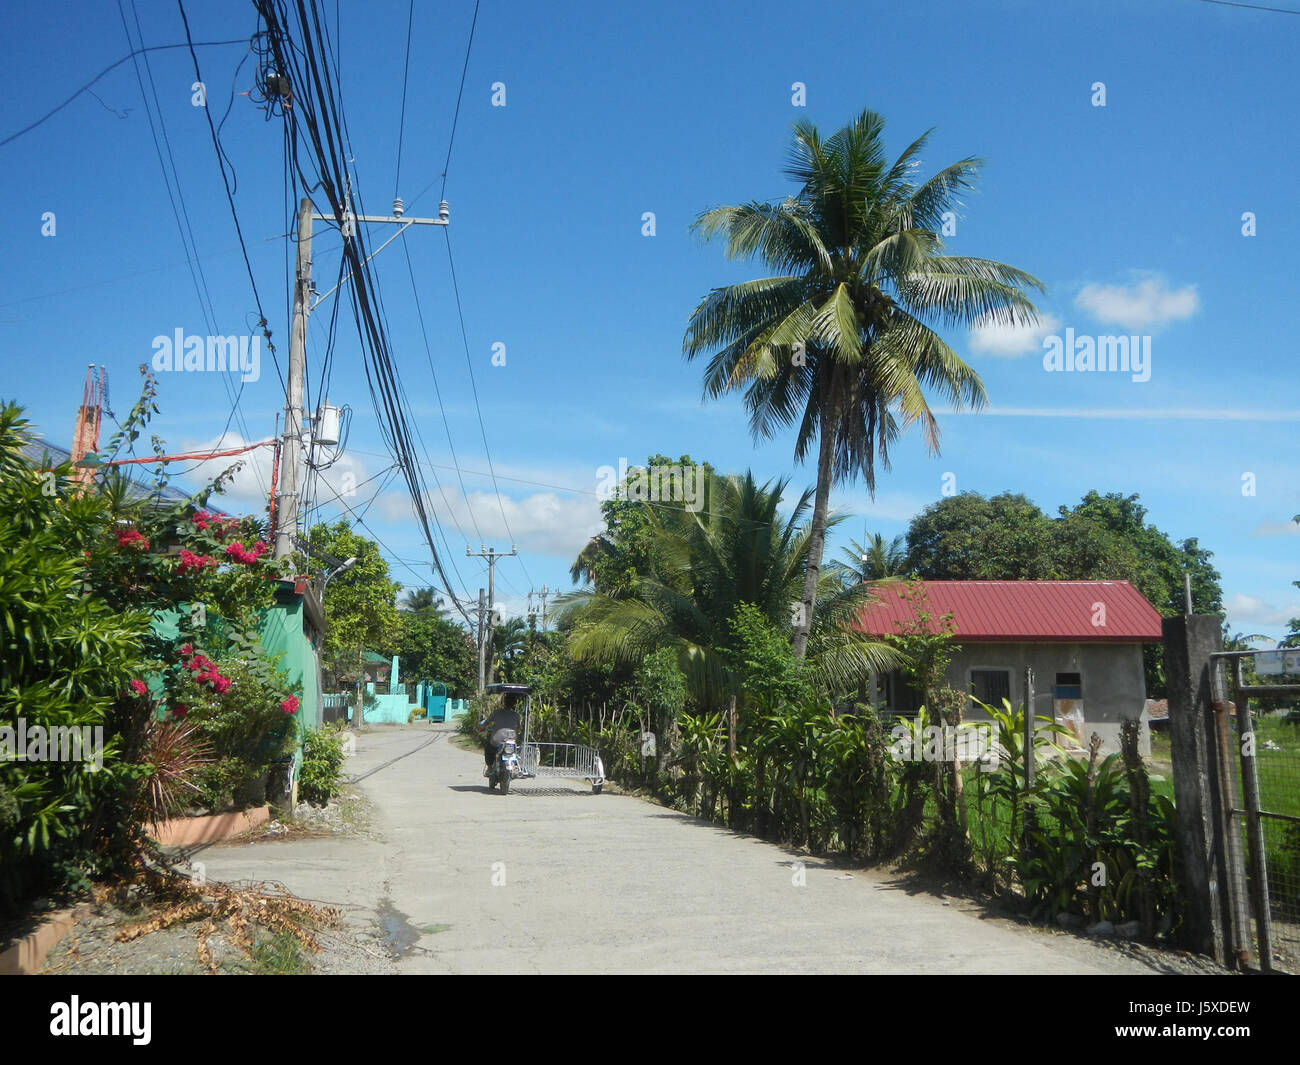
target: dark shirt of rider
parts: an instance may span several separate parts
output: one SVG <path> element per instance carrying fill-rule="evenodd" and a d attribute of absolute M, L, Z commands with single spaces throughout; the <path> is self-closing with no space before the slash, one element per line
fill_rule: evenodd
<path fill-rule="evenodd" d="M 517 734 L 521 727 L 521 719 L 519 714 L 512 709 L 503 707 L 494 710 L 487 720 L 486 727 L 485 760 L 489 762 L 495 749 L 500 746 L 504 738 L 500 734 L 506 730 L 514 730 Z"/>

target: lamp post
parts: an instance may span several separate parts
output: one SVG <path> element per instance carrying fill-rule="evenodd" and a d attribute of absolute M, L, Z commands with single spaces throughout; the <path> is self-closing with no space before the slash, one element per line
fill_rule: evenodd
<path fill-rule="evenodd" d="M 353 567 L 358 562 L 358 557 L 354 556 L 347 559 L 343 563 L 332 570 L 326 575 L 322 583 L 322 593 L 329 582 L 333 577 Z"/>

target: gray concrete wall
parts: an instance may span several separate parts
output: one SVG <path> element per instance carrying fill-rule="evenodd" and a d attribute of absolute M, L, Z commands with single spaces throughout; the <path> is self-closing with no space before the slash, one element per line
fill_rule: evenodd
<path fill-rule="evenodd" d="M 1145 756 L 1150 754 L 1150 733 L 1142 712 L 1146 696 L 1141 644 L 1111 644 L 985 643 L 964 645 L 951 662 L 946 673 L 948 685 L 964 691 L 971 691 L 970 670 L 975 669 L 1009 669 L 1011 673 L 1011 703 L 1018 708 L 1023 703 L 1023 670 L 1027 667 L 1034 669 L 1036 693 L 1034 711 L 1036 716 L 1061 717 L 1071 704 L 1054 704 L 1052 693 L 1057 673 L 1080 673 L 1082 699 L 1074 704 L 1082 710 L 1086 733 L 1081 737 L 1084 747 L 1093 731 L 1101 737 L 1103 754 L 1120 750 L 1120 722 L 1131 717 L 1142 720 L 1141 751 Z M 966 720 L 987 720 L 984 713 L 967 709 Z"/>

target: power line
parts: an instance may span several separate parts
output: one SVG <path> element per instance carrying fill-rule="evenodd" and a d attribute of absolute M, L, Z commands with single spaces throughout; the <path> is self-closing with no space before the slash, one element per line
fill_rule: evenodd
<path fill-rule="evenodd" d="M 440 199 L 445 199 L 446 182 L 455 134 L 457 128 L 462 98 L 479 6 L 478 0 L 476 0 L 475 9 L 462 70 L 456 105 L 443 172 L 421 190 L 409 201 L 408 206 L 412 206 L 441 180 L 442 188 Z"/>
<path fill-rule="evenodd" d="M 182 246 L 188 256 L 192 256 L 188 264 L 198 301 L 210 334 L 220 334 L 221 330 L 199 253 L 179 174 L 170 142 L 148 55 L 144 54 L 141 59 L 133 62 L 137 82 L 145 108 L 152 138 Z M 223 374 L 220 379 L 232 407 L 219 438 L 223 442 L 236 416 L 245 441 L 252 436 L 240 407 L 245 382 L 241 379 L 238 388 Z M 129 47 L 134 47 L 122 0 L 118 0 L 117 6 Z M 139 44 L 144 47 L 143 33 L 135 0 L 130 0 Z M 264 493 L 268 488 L 258 467 L 254 465 L 253 472 L 260 488 Z M 153 102 L 152 110 L 140 73 L 142 61 Z M 166 149 L 167 161 L 163 160 L 162 148 L 159 144 L 159 134 Z M 157 114 L 157 127 L 154 122 L 155 110 Z M 175 184 L 175 197 L 171 194 Z"/>
<path fill-rule="evenodd" d="M 189 47 L 192 53 L 194 48 L 240 44 L 247 44 L 247 39 L 240 39 L 221 41 L 195 42 L 188 40 L 187 34 L 187 42 L 183 44 L 159 45 L 133 50 L 107 67 L 53 109 L 27 126 L 0 141 L 1 148 L 36 128 L 59 112 L 106 75 L 119 66 L 138 55 L 149 52 Z"/>
<path fill-rule="evenodd" d="M 447 153 L 442 174 L 442 193 L 440 198 L 445 198 L 446 181 L 458 122 L 466 77 L 479 9 L 479 0 L 476 0 L 470 31 L 467 43 L 449 141 Z"/>
<path fill-rule="evenodd" d="M 324 482 L 325 486 L 354 518 L 356 524 L 364 528 L 389 555 L 402 563 L 409 572 L 422 582 L 427 578 L 423 575 L 419 574 L 408 564 L 399 558 L 395 553 L 362 518 L 356 517 L 356 513 L 328 483 Z M 468 624 L 470 622 L 468 615 L 461 611 Z M 464 583 L 457 570 L 457 576 L 463 587 Z M 451 565 L 455 571 L 455 564 L 453 559 Z M 457 601 L 453 595 L 453 602 Z"/>
<path fill-rule="evenodd" d="M 509 481 L 530 486 L 550 489 L 580 495 L 591 495 L 601 499 L 601 492 L 593 489 L 587 489 L 503 475 L 496 475 L 497 479 Z M 667 503 L 647 499 L 639 501 L 642 505 L 667 510 L 681 511 L 682 507 L 681 503 Z M 490 478 L 492 474 L 482 471 L 431 463 L 436 468 L 448 470 L 454 469 L 477 477 Z M 711 517 L 730 519 L 731 515 L 702 509 L 690 513 Z M 378 457 L 388 457 L 380 454 L 356 450 L 356 454 Z M 748 525 L 770 525 L 770 522 L 754 522 L 744 519 Z M 629 467 L 629 470 L 646 468 L 644 467 Z"/>
<path fill-rule="evenodd" d="M 328 37 L 316 0 L 293 0 L 302 39 L 290 40 L 286 27 L 288 4 L 283 0 L 258 0 L 258 9 L 267 29 L 262 36 L 268 47 L 267 67 L 259 76 L 259 88 L 286 119 L 286 136 L 291 138 L 292 162 L 306 193 L 321 188 L 344 237 L 343 254 L 348 265 L 352 311 L 363 352 L 363 368 L 381 432 L 402 472 L 434 563 L 452 601 L 468 622 L 468 614 L 443 568 L 425 502 L 425 491 L 403 402 L 403 391 L 383 317 L 382 302 L 366 250 L 364 236 L 351 221 L 361 200 L 342 161 L 345 147 L 350 151 L 350 139 L 331 75 Z M 316 176 L 308 176 L 297 158 L 299 134 L 315 162 Z M 276 77 L 275 88 L 266 83 L 268 74 Z M 431 523 L 446 538 L 435 518 Z"/>
<path fill-rule="evenodd" d="M 414 7 L 414 0 L 410 0 L 408 11 L 408 22 L 402 87 L 402 96 L 396 154 L 394 197 L 398 196 L 400 189 L 400 175 L 404 130 L 404 121 L 406 107 Z"/>
<path fill-rule="evenodd" d="M 157 273 L 170 271 L 180 266 L 190 264 L 188 259 L 177 261 L 154 267 L 63 289 L 29 296 L 0 303 L 0 309 L 16 306 L 22 303 L 54 298 Z M 237 245 L 210 254 L 206 257 L 210 260 L 238 252 L 241 248 Z M 275 236 L 258 239 L 257 243 L 270 243 L 274 241 L 282 241 L 292 234 L 282 233 Z M 336 251 L 338 246 L 332 245 L 323 251 Z"/>
<path fill-rule="evenodd" d="M 416 308 L 427 358 L 432 376 L 435 392 L 453 463 L 470 518 L 480 542 L 484 539 L 473 512 L 455 451 L 453 439 L 442 398 L 423 314 L 408 247 L 404 238 L 403 245 Z M 454 522 L 454 513 L 448 503 L 448 509 L 453 515 Z M 464 539 L 464 534 L 457 522 L 458 528 Z M 430 458 L 426 452 L 426 462 Z"/>
<path fill-rule="evenodd" d="M 454 297 L 472 390 L 476 412 L 489 469 L 502 519 L 508 535 L 515 541 L 514 535 L 506 517 L 487 439 L 470 352 L 449 233 L 444 231 Z M 521 556 L 516 556 L 529 586 L 534 583 Z"/>
<path fill-rule="evenodd" d="M 266 315 L 263 309 L 235 205 L 226 169 L 224 154 L 209 109 L 204 106 L 203 111 L 208 124 L 213 145 L 217 155 L 224 188 L 257 307 L 259 318 L 259 327 L 264 334 L 271 357 L 282 387 L 286 387 Z M 197 81 L 203 81 L 184 6 L 184 0 L 177 1 Z"/>
<path fill-rule="evenodd" d="M 1223 6 L 1276 13 L 1283 13 L 1293 15 L 1300 15 L 1300 10 L 1278 8 L 1238 2 L 1231 0 L 1200 0 L 1200 2 Z"/>

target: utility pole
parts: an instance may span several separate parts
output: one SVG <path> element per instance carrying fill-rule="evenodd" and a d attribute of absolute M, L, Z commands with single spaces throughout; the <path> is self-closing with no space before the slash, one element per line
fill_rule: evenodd
<path fill-rule="evenodd" d="M 480 648 L 480 693 L 485 685 L 492 682 L 492 668 L 490 650 L 494 617 L 494 567 L 498 559 L 517 555 L 517 547 L 513 544 L 510 553 L 498 552 L 493 548 L 484 548 L 482 544 L 478 553 L 471 552 L 467 544 L 466 551 L 467 557 L 480 557 L 488 559 L 489 571 L 489 579 L 486 618 L 486 624 L 480 621 L 480 629 L 482 637 Z M 486 658 L 486 668 L 483 664 Z M 486 676 L 486 682 L 482 679 Z"/>
<path fill-rule="evenodd" d="M 280 491 L 275 507 L 277 518 L 275 537 L 274 558 L 278 560 L 292 553 L 297 529 L 302 458 L 302 431 L 305 366 L 305 342 L 311 285 L 312 201 L 304 197 L 300 202 L 296 278 L 294 292 L 285 417 L 279 480 Z"/>
<path fill-rule="evenodd" d="M 476 636 L 478 651 L 478 680 L 477 691 L 481 696 L 485 687 L 485 647 L 484 634 L 486 619 L 486 602 L 484 590 L 480 587 L 478 601 L 477 626 Z"/>
<path fill-rule="evenodd" d="M 546 601 L 549 595 L 556 594 L 544 584 L 540 594 L 542 605 L 542 631 L 545 632 L 547 627 L 547 614 Z"/>
<path fill-rule="evenodd" d="M 305 366 L 305 343 L 308 316 L 350 278 L 350 274 L 324 294 L 316 296 L 312 287 L 311 249 L 313 221 L 337 222 L 335 216 L 314 213 L 310 199 L 300 201 L 296 282 L 294 292 L 285 421 L 278 482 L 281 487 L 276 502 L 275 559 L 283 558 L 293 550 L 299 510 L 303 459 L 303 405 Z M 366 258 L 367 263 L 413 225 L 449 225 L 449 207 L 445 200 L 439 204 L 438 218 L 404 217 L 404 202 L 398 198 L 393 201 L 393 216 L 354 215 L 349 201 L 342 231 L 345 241 L 354 238 L 357 222 L 396 224 L 401 228 Z"/>

